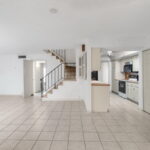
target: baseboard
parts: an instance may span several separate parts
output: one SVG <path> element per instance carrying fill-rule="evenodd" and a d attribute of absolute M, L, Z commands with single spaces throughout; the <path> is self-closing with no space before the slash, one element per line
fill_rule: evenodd
<path fill-rule="evenodd" d="M 16 97 L 23 97 L 23 95 L 19 95 L 11 94 L 10 95 L 6 94 L 7 95 L 4 94 L 0 94 L 0 96 L 9 97 L 9 96 Z"/>

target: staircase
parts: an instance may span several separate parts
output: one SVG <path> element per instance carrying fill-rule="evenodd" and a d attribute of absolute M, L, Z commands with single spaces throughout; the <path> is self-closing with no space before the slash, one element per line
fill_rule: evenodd
<path fill-rule="evenodd" d="M 55 57 L 56 59 L 60 60 L 60 64 L 53 69 L 49 72 L 42 78 L 41 79 L 41 97 L 47 97 L 48 94 L 52 94 L 54 89 L 58 89 L 59 86 L 63 85 L 63 83 L 65 80 L 70 81 L 75 81 L 76 79 L 76 64 L 74 63 L 66 63 L 66 51 L 64 50 L 45 50 L 46 53 L 51 55 Z"/>
<path fill-rule="evenodd" d="M 55 59 L 59 59 L 61 63 L 62 62 L 65 62 L 66 60 L 66 50 L 44 50 L 47 54 L 51 54 L 53 56 L 57 58 Z"/>

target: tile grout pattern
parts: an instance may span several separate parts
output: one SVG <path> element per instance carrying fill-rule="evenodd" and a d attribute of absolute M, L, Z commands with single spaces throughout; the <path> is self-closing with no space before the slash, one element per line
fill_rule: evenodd
<path fill-rule="evenodd" d="M 40 98 L 36 97 L 25 99 L 15 96 L 0 96 L 0 150 L 67 150 L 135 150 L 150 150 L 150 115 L 138 109 L 137 105 L 131 102 L 121 98 L 115 94 L 111 94 L 110 111 L 107 113 L 87 113 L 85 107 L 84 102 L 80 101 L 73 101 L 51 102 L 41 102 Z"/>

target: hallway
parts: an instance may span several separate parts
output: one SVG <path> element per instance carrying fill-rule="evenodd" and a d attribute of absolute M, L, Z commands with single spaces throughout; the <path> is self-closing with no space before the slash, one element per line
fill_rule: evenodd
<path fill-rule="evenodd" d="M 59 102 L 41 102 L 38 97 L 26 99 L 22 99 L 21 97 L 15 97 L 11 96 L 7 97 L 1 96 L 0 99 L 0 150 L 68 150 L 150 150 L 150 115 L 141 111 L 137 107 L 137 105 L 129 101 L 123 99 L 112 93 L 111 98 L 111 102 L 110 111 L 107 113 L 87 113 L 83 101 Z"/>

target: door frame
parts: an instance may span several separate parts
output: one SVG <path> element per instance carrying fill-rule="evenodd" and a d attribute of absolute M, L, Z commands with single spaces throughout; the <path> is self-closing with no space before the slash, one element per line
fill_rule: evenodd
<path fill-rule="evenodd" d="M 143 60 L 144 56 L 144 52 L 149 51 L 150 51 L 150 49 L 145 49 L 147 50 L 143 50 L 142 53 L 142 80 L 143 78 L 142 83 L 142 93 L 143 107 L 143 111 L 147 113 L 150 113 L 150 112 L 147 112 L 144 108 L 144 58 Z"/>
<path fill-rule="evenodd" d="M 26 81 L 26 76 L 27 78 L 26 73 L 25 62 L 32 62 L 32 70 L 33 70 L 33 60 L 23 60 L 23 97 L 26 98 L 32 96 L 33 92 L 33 71 L 32 73 L 32 75 L 30 79 L 32 81 L 31 92 L 32 90 L 31 95 L 29 94 L 30 95 L 26 94 L 26 88 L 30 87 L 28 85 L 27 87 L 25 83 Z"/>

